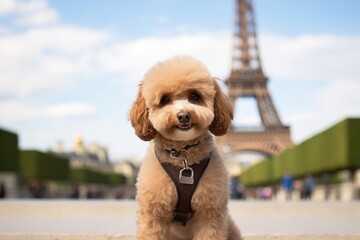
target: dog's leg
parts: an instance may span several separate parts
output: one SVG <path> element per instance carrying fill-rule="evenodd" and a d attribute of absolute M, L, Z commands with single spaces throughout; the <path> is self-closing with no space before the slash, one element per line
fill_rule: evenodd
<path fill-rule="evenodd" d="M 239 230 L 229 215 L 228 219 L 229 223 L 228 224 L 228 236 L 227 240 L 242 240 L 242 238 Z"/>
<path fill-rule="evenodd" d="M 228 240 L 227 235 L 228 237 L 228 223 L 229 223 L 227 218 L 226 209 L 218 210 L 213 209 L 205 211 L 201 211 L 203 212 L 197 216 L 197 220 L 194 225 L 194 240 Z"/>
<path fill-rule="evenodd" d="M 137 223 L 138 227 L 137 232 L 137 240 L 168 240 L 167 236 L 168 234 L 169 229 L 169 225 L 165 222 L 162 220 L 153 218 L 148 215 L 139 215 Z"/>

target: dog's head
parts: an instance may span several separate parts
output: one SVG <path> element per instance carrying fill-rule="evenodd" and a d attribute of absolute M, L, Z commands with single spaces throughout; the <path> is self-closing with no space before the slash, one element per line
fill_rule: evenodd
<path fill-rule="evenodd" d="M 150 69 L 139 86 L 137 97 L 130 111 L 130 121 L 136 133 L 142 140 L 149 141 L 159 134 L 168 139 L 179 141 L 187 141 L 196 138 L 209 129 L 216 136 L 225 135 L 233 117 L 233 107 L 226 95 L 221 90 L 216 82 L 215 78 L 211 76 L 207 69 L 202 63 L 195 59 L 187 56 L 173 58 L 159 63 Z"/>

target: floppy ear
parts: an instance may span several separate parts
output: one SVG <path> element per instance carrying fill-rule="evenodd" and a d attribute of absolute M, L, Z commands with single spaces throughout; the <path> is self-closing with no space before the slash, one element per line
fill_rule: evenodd
<path fill-rule="evenodd" d="M 209 129 L 213 134 L 217 136 L 221 136 L 226 134 L 229 127 L 230 127 L 231 121 L 233 119 L 234 109 L 233 111 L 233 106 L 228 97 L 224 94 L 219 86 L 215 81 L 215 88 L 216 94 L 215 92 L 214 107 L 214 113 L 215 115 L 213 121 L 209 127 Z"/>
<path fill-rule="evenodd" d="M 149 141 L 153 139 L 156 135 L 156 131 L 153 127 L 148 117 L 148 112 L 147 108 L 145 104 L 145 100 L 142 95 L 141 92 L 142 88 L 142 84 L 140 84 L 136 100 L 133 104 L 129 114 L 129 118 L 137 136 L 141 139 L 145 141 Z"/>

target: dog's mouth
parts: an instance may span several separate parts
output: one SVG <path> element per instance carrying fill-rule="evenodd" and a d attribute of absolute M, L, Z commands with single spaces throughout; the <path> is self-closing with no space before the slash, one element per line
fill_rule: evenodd
<path fill-rule="evenodd" d="M 176 128 L 181 131 L 187 131 L 193 128 L 193 124 L 179 124 L 181 125 L 177 125 Z"/>

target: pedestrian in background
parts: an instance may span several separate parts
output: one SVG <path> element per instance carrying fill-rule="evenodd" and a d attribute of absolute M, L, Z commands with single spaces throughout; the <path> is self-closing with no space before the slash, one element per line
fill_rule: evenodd
<path fill-rule="evenodd" d="M 304 198 L 307 199 L 311 199 L 312 197 L 313 190 L 315 185 L 315 183 L 314 179 L 311 174 L 308 174 L 305 179 L 304 186 Z"/>
<path fill-rule="evenodd" d="M 291 200 L 292 196 L 293 186 L 294 180 L 292 175 L 290 171 L 289 171 L 285 173 L 281 181 L 281 184 L 285 191 L 286 195 L 286 200 Z"/>
<path fill-rule="evenodd" d="M 6 190 L 5 185 L 2 181 L 0 184 L 0 199 L 7 197 L 6 196 Z"/>

